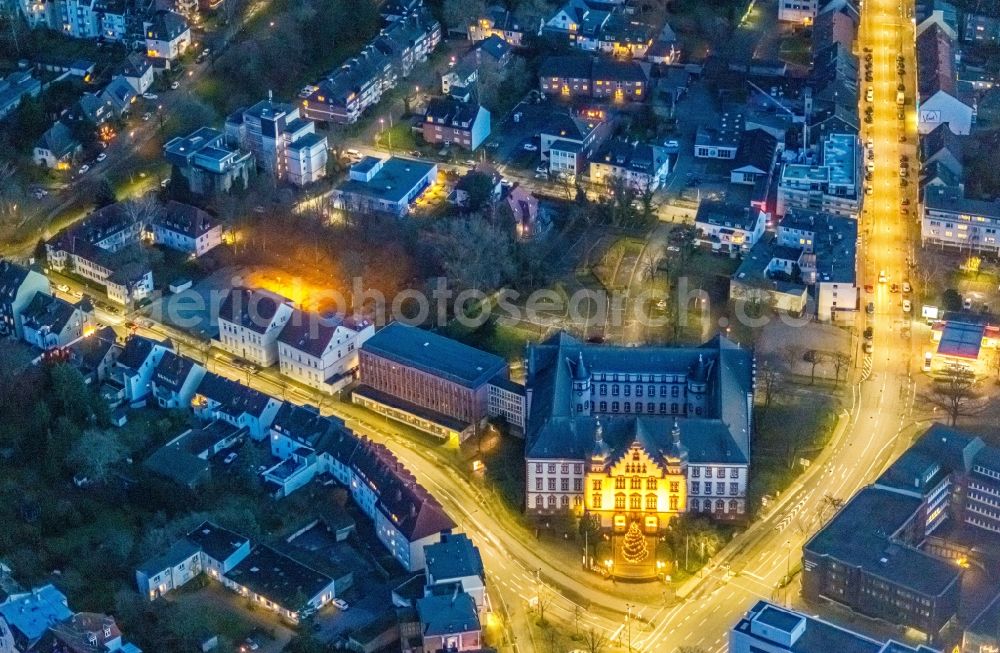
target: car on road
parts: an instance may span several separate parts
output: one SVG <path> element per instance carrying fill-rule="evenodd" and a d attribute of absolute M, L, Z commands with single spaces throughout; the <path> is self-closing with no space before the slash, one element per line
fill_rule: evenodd
<path fill-rule="evenodd" d="M 90 169 L 90 168 L 89 164 L 85 164 L 80 167 L 79 172 L 80 175 L 87 173 Z"/>
<path fill-rule="evenodd" d="M 70 290 L 69 286 L 65 284 L 56 284 L 55 287 L 58 291 L 65 293 L 68 293 Z"/>
<path fill-rule="evenodd" d="M 170 89 L 172 90 L 176 90 L 178 89 L 180 85 L 179 81 L 174 80 L 170 85 Z"/>
<path fill-rule="evenodd" d="M 101 162 L 105 160 L 107 158 L 107 154 L 103 152 L 101 152 L 101 153 L 97 155 L 96 160 L 97 162 Z"/>
<path fill-rule="evenodd" d="M 236 460 L 238 456 L 237 452 L 230 452 L 223 460 L 224 464 L 228 465 Z"/>
<path fill-rule="evenodd" d="M 908 299 L 904 299 L 902 302 L 902 309 L 904 313 L 909 313 L 911 310 L 911 301 Z"/>
<path fill-rule="evenodd" d="M 150 92 L 146 92 L 142 94 L 142 97 L 147 100 L 154 100 L 158 99 L 158 95 L 154 93 Z"/>
<path fill-rule="evenodd" d="M 342 611 L 347 611 L 350 607 L 348 603 L 344 599 L 340 598 L 334 598 L 331 602 L 333 605 Z"/>
<path fill-rule="evenodd" d="M 664 142 L 664 147 L 671 151 L 675 151 L 679 150 L 679 142 L 676 140 L 668 140 Z"/>
<path fill-rule="evenodd" d="M 880 284 L 883 284 L 887 282 L 887 276 L 885 270 L 880 270 L 878 280 Z"/>

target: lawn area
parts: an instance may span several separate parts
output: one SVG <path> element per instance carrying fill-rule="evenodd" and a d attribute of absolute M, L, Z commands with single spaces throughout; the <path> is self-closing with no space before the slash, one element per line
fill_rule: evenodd
<path fill-rule="evenodd" d="M 409 122 L 402 122 L 393 125 L 391 128 L 382 129 L 377 138 L 377 146 L 384 148 L 389 149 L 395 152 L 401 152 L 406 153 L 418 147 L 418 138 L 411 128 Z M 419 144 L 422 146 L 423 142 L 421 138 Z"/>
<path fill-rule="evenodd" d="M 816 392 L 805 387 L 791 386 L 776 394 L 770 406 L 765 409 L 759 404 L 756 409 L 757 420 L 756 435 L 752 446 L 751 475 L 747 501 L 752 514 L 761 508 L 761 498 L 767 495 L 774 497 L 789 486 L 803 470 L 799 459 L 813 460 L 829 441 L 836 423 L 836 401 L 826 393 Z"/>
<path fill-rule="evenodd" d="M 779 48 L 779 55 L 782 60 L 789 63 L 804 66 L 810 65 L 811 61 L 811 40 L 802 34 L 797 33 L 784 36 L 781 40 Z"/>

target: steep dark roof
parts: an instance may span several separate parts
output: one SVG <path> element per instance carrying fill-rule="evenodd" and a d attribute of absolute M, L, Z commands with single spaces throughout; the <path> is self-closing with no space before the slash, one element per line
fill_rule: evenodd
<path fill-rule="evenodd" d="M 753 129 L 744 131 L 740 138 L 736 157 L 732 167 L 736 169 L 747 166 L 752 166 L 766 173 L 770 171 L 774 164 L 778 143 L 777 139 L 771 134 L 761 129 Z"/>
<path fill-rule="evenodd" d="M 128 338 L 125 344 L 123 351 L 117 362 L 118 366 L 134 371 L 138 369 L 147 359 L 154 347 L 158 345 L 163 347 L 170 348 L 169 342 L 163 342 L 150 339 L 142 336 L 133 335 Z"/>
<path fill-rule="evenodd" d="M 234 323 L 260 333 L 265 333 L 270 326 L 278 310 L 279 305 L 288 301 L 275 294 L 264 290 L 236 287 L 228 292 L 219 309 L 219 319 Z"/>
<path fill-rule="evenodd" d="M 462 129 L 471 129 L 482 108 L 477 102 L 463 102 L 451 97 L 436 97 L 429 100 L 425 113 L 425 121 Z"/>
<path fill-rule="evenodd" d="M 571 379 L 573 367 L 570 363 L 582 357 L 591 373 L 672 374 L 703 374 L 707 383 L 708 402 L 704 416 L 680 418 L 678 422 L 682 443 L 689 449 L 691 461 L 745 463 L 749 452 L 750 418 L 747 396 L 752 390 L 752 354 L 719 335 L 700 347 L 631 347 L 585 344 L 561 331 L 546 341 L 528 346 L 528 379 L 525 387 L 532 393 L 526 448 L 526 458 L 586 458 L 592 448 L 598 417 L 577 415 L 572 404 Z M 601 414 L 599 418 L 606 442 L 616 450 L 623 449 L 637 440 L 652 453 L 669 450 L 674 416 L 634 416 Z"/>
<path fill-rule="evenodd" d="M 171 351 L 166 351 L 161 359 L 154 372 L 153 381 L 160 387 L 175 391 L 180 390 L 195 364 L 193 360 L 178 355 Z"/>
<path fill-rule="evenodd" d="M 955 97 L 957 90 L 955 64 L 953 50 L 954 44 L 952 39 L 939 24 L 933 23 L 917 36 L 916 45 L 918 72 L 918 83 L 920 98 L 925 99 L 939 91 L 943 91 Z"/>
<path fill-rule="evenodd" d="M 225 561 L 242 546 L 249 542 L 248 538 L 235 532 L 206 521 L 187 534 L 187 539 L 199 546 L 203 552 L 216 561 Z"/>
<path fill-rule="evenodd" d="M 116 345 L 117 337 L 112 327 L 104 326 L 71 346 L 75 362 L 84 370 L 94 370 L 99 365 Z"/>
<path fill-rule="evenodd" d="M 296 308 L 278 336 L 278 341 L 291 347 L 318 358 L 323 354 L 339 327 L 343 327 L 355 331 L 365 327 L 367 323 L 358 324 L 354 320 L 338 314 L 323 314 L 306 312 Z"/>
<path fill-rule="evenodd" d="M 547 57 L 539 66 L 539 76 L 553 78 L 567 78 L 590 79 L 592 70 L 592 61 L 590 57 L 583 55 L 562 55 Z"/>
<path fill-rule="evenodd" d="M 257 417 L 261 415 L 270 402 L 271 397 L 256 390 L 213 373 L 208 372 L 202 379 L 197 389 L 197 393 L 219 404 L 219 409 L 233 417 L 237 417 L 244 413 Z"/>
<path fill-rule="evenodd" d="M 36 330 L 47 327 L 51 333 L 60 333 L 72 319 L 78 307 L 59 298 L 37 291 L 28 306 L 22 312 L 21 317 L 25 325 Z"/>
<path fill-rule="evenodd" d="M 7 260 L 0 259 L 0 302 L 4 302 L 8 303 L 15 299 L 21 287 L 28 275 L 29 269 Z"/>
<path fill-rule="evenodd" d="M 208 213 L 197 207 L 170 200 L 159 212 L 155 221 L 162 228 L 193 238 L 197 238 L 211 230 L 215 225 L 213 219 Z"/>

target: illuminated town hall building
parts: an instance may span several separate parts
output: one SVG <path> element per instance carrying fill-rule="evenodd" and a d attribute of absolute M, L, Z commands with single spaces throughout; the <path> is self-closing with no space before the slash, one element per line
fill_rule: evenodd
<path fill-rule="evenodd" d="M 752 354 L 720 335 L 699 347 L 625 347 L 585 344 L 561 332 L 543 343 L 529 345 L 527 355 L 526 510 L 533 515 L 565 513 L 594 515 L 604 527 L 620 532 L 637 523 L 647 534 L 661 530 L 677 513 L 702 513 L 717 519 L 737 520 L 745 518 L 753 403 L 753 361 Z"/>

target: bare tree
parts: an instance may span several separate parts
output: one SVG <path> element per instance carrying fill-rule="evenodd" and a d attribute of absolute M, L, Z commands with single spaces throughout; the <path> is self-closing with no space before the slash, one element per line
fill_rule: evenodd
<path fill-rule="evenodd" d="M 769 407 L 782 379 L 781 375 L 774 365 L 767 361 L 764 361 L 759 370 L 758 379 L 763 398 L 763 404 L 762 408 L 765 412 Z"/>
<path fill-rule="evenodd" d="M 602 632 L 598 631 L 593 628 L 589 628 L 583 637 L 583 644 L 584 650 L 588 653 L 603 653 L 608 644 L 608 638 Z"/>
<path fill-rule="evenodd" d="M 799 344 L 793 342 L 788 344 L 783 348 L 782 353 L 783 361 L 786 365 L 790 374 L 794 374 L 797 365 L 804 360 L 805 349 Z"/>
<path fill-rule="evenodd" d="M 819 514 L 821 523 L 828 515 L 832 515 L 842 508 L 845 502 L 843 499 L 834 496 L 830 494 L 825 494 L 821 502 Z"/>
<path fill-rule="evenodd" d="M 831 355 L 830 359 L 834 367 L 835 373 L 835 382 L 839 384 L 842 372 L 848 368 L 851 362 L 851 358 L 849 354 L 842 352 L 836 352 Z"/>
<path fill-rule="evenodd" d="M 829 354 L 818 350 L 809 350 L 805 352 L 803 359 L 807 362 L 811 364 L 811 378 L 810 383 L 812 386 L 815 382 L 816 369 L 818 365 L 824 364 L 828 360 Z"/>
<path fill-rule="evenodd" d="M 936 407 L 943 409 L 948 415 L 950 425 L 954 426 L 960 417 L 975 414 L 981 407 L 981 393 L 979 389 L 979 381 L 976 377 L 974 372 L 961 365 L 956 364 L 948 367 L 939 374 L 932 386 L 924 395 L 924 399 Z"/>

